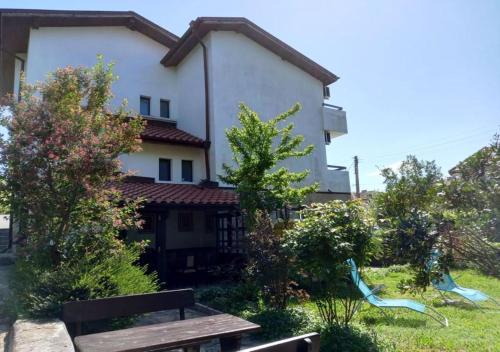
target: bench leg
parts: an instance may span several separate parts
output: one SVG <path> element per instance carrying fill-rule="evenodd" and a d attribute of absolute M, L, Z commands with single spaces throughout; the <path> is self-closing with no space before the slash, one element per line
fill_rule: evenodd
<path fill-rule="evenodd" d="M 232 352 L 240 350 L 241 342 L 241 336 L 234 336 L 230 337 L 220 338 L 220 342 L 221 352 Z"/>

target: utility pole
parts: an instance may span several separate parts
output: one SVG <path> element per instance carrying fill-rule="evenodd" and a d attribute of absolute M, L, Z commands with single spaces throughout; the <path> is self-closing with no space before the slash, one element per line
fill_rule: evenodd
<path fill-rule="evenodd" d="M 360 198 L 360 190 L 359 177 L 358 160 L 358 156 L 354 156 L 355 177 L 356 187 L 356 198 Z"/>

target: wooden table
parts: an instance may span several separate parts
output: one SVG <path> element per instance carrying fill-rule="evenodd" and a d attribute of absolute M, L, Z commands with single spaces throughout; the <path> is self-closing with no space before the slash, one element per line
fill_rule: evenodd
<path fill-rule="evenodd" d="M 74 339 L 74 343 L 78 352 L 126 352 L 155 351 L 163 349 L 196 346 L 219 337 L 222 351 L 237 351 L 239 347 L 242 334 L 260 330 L 260 326 L 229 314 L 216 315 L 137 327 L 113 331 L 79 336 Z"/>

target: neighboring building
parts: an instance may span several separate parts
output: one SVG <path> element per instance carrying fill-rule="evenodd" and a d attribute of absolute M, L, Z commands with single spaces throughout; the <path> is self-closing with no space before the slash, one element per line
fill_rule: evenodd
<path fill-rule="evenodd" d="M 342 108 L 323 103 L 329 96 L 329 87 L 338 77 L 245 18 L 201 17 L 190 23 L 188 30 L 180 38 L 133 12 L 23 10 L 3 9 L 0 13 L 0 94 L 18 92 L 20 74 L 23 70 L 28 83 L 43 80 L 49 72 L 63 66 L 91 66 L 95 64 L 97 54 L 103 54 L 106 61 L 115 61 L 115 72 L 120 78 L 113 86 L 114 106 L 127 98 L 130 108 L 147 118 L 147 126 L 143 134 L 143 152 L 121 156 L 124 170 L 135 170 L 137 174 L 122 186 L 124 194 L 131 197 L 142 196 L 149 201 L 144 211 L 147 226 L 139 233 L 128 233 L 128 238 L 151 238 L 150 264 L 158 269 L 162 278 L 166 276 L 165 267 L 178 272 L 199 269 L 240 251 L 239 242 L 244 229 L 238 211 L 238 199 L 233 192 L 217 182 L 223 163 L 231 163 L 232 156 L 224 131 L 237 123 L 238 102 L 244 102 L 264 117 L 273 117 L 289 108 L 296 102 L 302 103 L 302 111 L 294 118 L 295 132 L 305 137 L 305 143 L 317 146 L 311 155 L 284 165 L 294 171 L 311 170 L 307 183 L 319 181 L 320 191 L 310 200 L 325 200 L 350 197 L 349 173 L 343 167 L 328 167 L 325 146 L 334 138 L 347 133 L 346 113 Z"/>

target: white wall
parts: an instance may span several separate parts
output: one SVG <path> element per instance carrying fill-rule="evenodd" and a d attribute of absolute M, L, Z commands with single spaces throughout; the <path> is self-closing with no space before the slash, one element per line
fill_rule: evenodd
<path fill-rule="evenodd" d="M 205 128 L 205 95 L 204 82 L 203 53 L 201 48 L 198 44 L 189 54 L 177 67 L 177 95 L 178 115 L 177 117 L 178 127 L 200 138 L 205 139 L 206 135 Z"/>
<path fill-rule="evenodd" d="M 193 183 L 197 184 L 203 179 L 205 175 L 204 154 L 203 149 L 191 147 L 154 143 L 142 143 L 143 150 L 137 153 L 120 156 L 123 171 L 134 171 L 136 176 L 154 177 L 156 182 L 166 182 L 158 180 L 159 170 L 159 158 L 171 159 L 171 171 L 172 181 L 165 183 L 185 183 L 189 184 L 192 182 L 182 182 L 181 171 L 182 160 L 193 160 Z"/>
<path fill-rule="evenodd" d="M 310 175 L 306 183 L 319 182 L 322 191 L 326 191 L 331 184 L 327 178 L 333 175 L 327 172 L 327 165 L 322 112 L 323 94 L 323 84 L 319 81 L 297 67 L 283 60 L 279 57 L 245 36 L 234 32 L 220 31 L 211 33 L 203 40 L 208 43 L 211 86 L 212 122 L 212 142 L 217 148 L 212 150 L 212 155 L 215 160 L 212 177 L 222 173 L 222 164 L 231 162 L 231 152 L 226 140 L 224 130 L 238 123 L 237 119 L 238 105 L 242 101 L 259 113 L 262 118 L 269 119 L 288 109 L 296 102 L 301 102 L 302 110 L 290 120 L 295 124 L 295 132 L 305 137 L 304 145 L 312 144 L 316 147 L 310 156 L 295 160 L 290 160 L 285 166 L 295 171 L 310 170 Z M 350 191 L 342 189 L 334 191 Z"/>
<path fill-rule="evenodd" d="M 185 232 L 178 232 L 178 214 L 184 212 L 181 210 L 170 210 L 166 223 L 167 228 L 166 235 L 166 249 L 188 248 L 211 247 L 216 247 L 216 235 L 215 231 L 206 232 L 206 219 L 207 211 L 196 211 L 186 210 L 193 213 L 193 231 Z"/>
<path fill-rule="evenodd" d="M 222 164 L 231 162 L 231 153 L 223 130 L 237 124 L 238 103 L 243 101 L 265 118 L 271 118 L 291 107 L 296 102 L 301 102 L 303 110 L 292 119 L 296 127 L 295 132 L 305 136 L 305 145 L 312 144 L 316 146 L 312 156 L 289 162 L 286 166 L 295 171 L 309 169 L 311 173 L 307 182 L 320 182 L 321 190 L 325 191 L 332 186 L 332 172 L 328 174 L 322 115 L 323 92 L 322 83 L 297 67 L 285 61 L 245 36 L 234 32 L 220 31 L 210 33 L 203 39 L 208 48 L 211 130 L 212 146 L 210 156 L 212 179 L 218 180 L 217 175 L 222 173 Z M 171 118 L 177 120 L 179 128 L 201 138 L 205 137 L 205 111 L 202 49 L 199 45 L 175 68 L 165 68 L 159 62 L 169 49 L 139 33 L 124 27 L 73 27 L 57 28 L 43 27 L 31 30 L 30 35 L 26 73 L 27 81 L 32 82 L 45 79 L 46 74 L 66 65 L 81 66 L 91 66 L 95 64 L 97 54 L 103 54 L 106 62 L 115 61 L 115 72 L 120 78 L 113 86 L 116 106 L 126 97 L 132 110 L 139 111 L 139 99 L 141 95 L 152 96 L 152 115 L 159 115 L 159 99 L 169 99 L 171 103 Z M 198 183 L 204 176 L 203 150 L 199 149 L 155 144 L 148 147 L 136 156 L 123 156 L 124 167 L 139 170 L 142 176 L 158 177 L 158 156 L 180 160 L 185 156 L 194 160 L 194 180 Z M 174 163 L 174 182 L 180 181 L 175 170 L 181 171 Z M 335 189 L 334 191 L 349 192 L 349 189 Z"/>
<path fill-rule="evenodd" d="M 113 85 L 112 89 L 115 96 L 112 103 L 116 106 L 120 104 L 123 99 L 128 99 L 129 108 L 139 112 L 140 95 L 151 96 L 151 115 L 159 116 L 160 109 L 159 105 L 160 99 L 171 99 L 171 117 L 175 120 L 177 113 L 175 79 L 175 70 L 168 69 L 159 63 L 168 50 L 166 47 L 137 32 L 124 27 L 42 27 L 38 29 L 31 29 L 30 34 L 26 72 L 27 82 L 33 82 L 46 79 L 47 74 L 67 65 L 89 67 L 96 64 L 96 54 L 102 54 L 106 62 L 115 62 L 114 73 L 120 77 Z"/>

